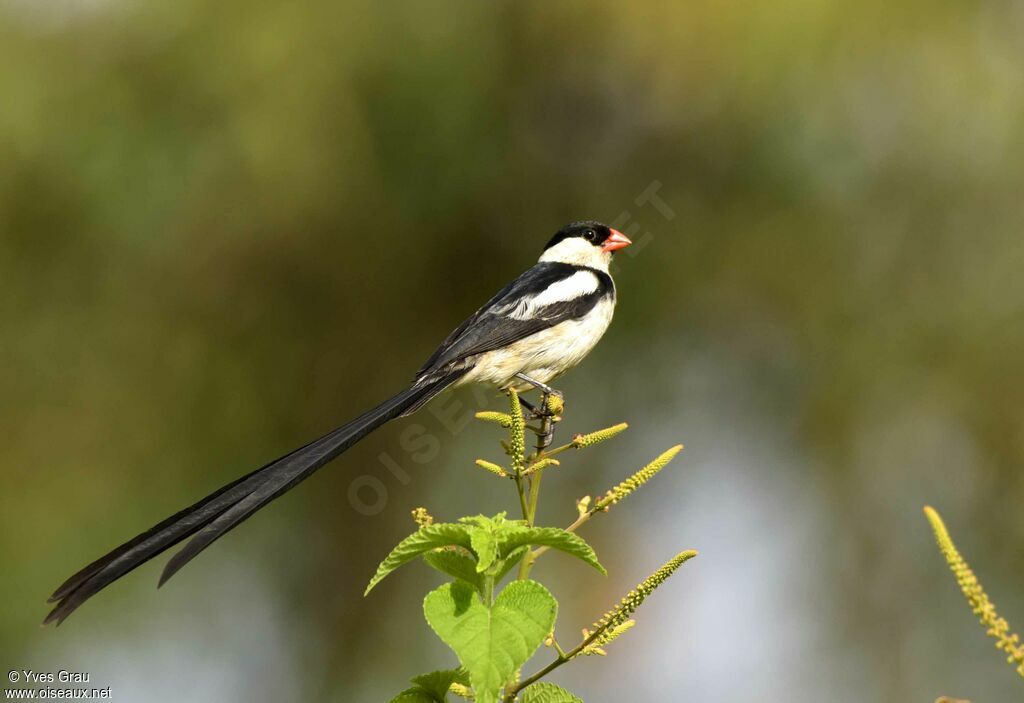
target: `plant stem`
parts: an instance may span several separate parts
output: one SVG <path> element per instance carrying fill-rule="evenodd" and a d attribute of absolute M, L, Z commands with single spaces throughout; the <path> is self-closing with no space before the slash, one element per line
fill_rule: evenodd
<path fill-rule="evenodd" d="M 530 527 L 534 526 L 535 519 L 541 480 L 543 474 L 543 470 L 536 472 L 536 475 L 530 477 L 530 495 L 529 504 L 527 510 L 527 522 Z M 527 552 L 520 563 L 517 580 L 526 580 L 529 576 L 531 570 L 535 559 L 533 552 Z"/>
<path fill-rule="evenodd" d="M 554 449 L 548 451 L 543 455 L 547 458 L 553 457 L 566 451 L 577 447 L 572 443 L 567 443 L 569 444 L 562 445 Z"/>
<path fill-rule="evenodd" d="M 484 582 L 484 595 L 485 605 L 488 609 L 492 606 L 494 598 L 494 576 L 491 574 L 486 574 Z"/>
<path fill-rule="evenodd" d="M 520 691 L 539 680 L 559 667 L 579 655 L 583 650 L 600 636 L 604 632 L 605 628 L 598 628 L 595 632 L 591 633 L 578 645 L 567 653 L 559 653 L 555 660 L 533 675 L 523 680 L 509 691 L 504 698 L 504 703 L 512 703 Z"/>
<path fill-rule="evenodd" d="M 532 527 L 535 523 L 536 514 L 539 497 L 541 481 L 544 471 L 543 469 L 537 471 L 529 477 L 530 487 L 528 509 L 528 525 Z M 538 454 L 538 459 L 542 457 Z"/>
<path fill-rule="evenodd" d="M 518 472 L 512 477 L 514 478 L 518 494 L 523 517 L 523 519 L 529 521 L 529 510 L 525 491 L 523 485 L 523 480 L 520 474 Z"/>
<path fill-rule="evenodd" d="M 544 468 L 529 477 L 529 499 L 524 510 L 524 516 L 529 527 L 534 527 L 540 491 Z M 525 464 L 534 464 L 549 456 L 544 452 L 554 428 L 554 419 L 550 416 L 546 416 L 541 419 L 540 430 L 537 435 L 537 442 L 535 452 Z M 532 552 L 528 552 L 520 563 L 517 580 L 527 580 L 535 558 Z M 548 405 L 548 397 L 545 393 L 542 397 L 542 408 L 547 409 Z"/>

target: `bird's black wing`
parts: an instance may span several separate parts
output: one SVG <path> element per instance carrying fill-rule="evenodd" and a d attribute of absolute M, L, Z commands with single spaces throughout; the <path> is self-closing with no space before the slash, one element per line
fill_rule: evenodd
<path fill-rule="evenodd" d="M 416 374 L 416 379 L 420 378 L 432 370 L 436 368 L 438 361 L 444 354 L 466 331 L 473 324 L 482 316 L 495 307 L 515 288 L 520 281 L 534 270 L 535 266 L 507 285 L 448 335 L 426 362 L 420 368 Z"/>
<path fill-rule="evenodd" d="M 501 348 L 568 320 L 583 317 L 606 295 L 615 291 L 610 277 L 605 273 L 568 264 L 553 262 L 541 262 L 525 272 L 495 296 L 448 336 L 416 375 L 420 378 L 447 368 L 456 363 L 474 355 Z M 510 311 L 519 303 L 526 302 L 542 293 L 551 286 L 584 270 L 592 272 L 599 279 L 596 289 L 572 300 L 555 302 L 535 309 L 524 319 L 511 316 Z"/>

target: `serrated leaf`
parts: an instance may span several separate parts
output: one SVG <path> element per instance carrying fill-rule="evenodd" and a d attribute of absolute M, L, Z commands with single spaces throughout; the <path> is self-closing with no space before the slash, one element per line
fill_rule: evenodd
<path fill-rule="evenodd" d="M 577 557 L 593 567 L 603 574 L 608 574 L 598 560 L 593 548 L 577 535 L 560 528 L 533 528 L 517 526 L 505 529 L 499 539 L 499 556 L 504 557 L 519 547 L 524 545 L 547 546 Z"/>
<path fill-rule="evenodd" d="M 513 569 L 526 554 L 529 550 L 529 546 L 525 545 L 514 550 L 507 556 L 503 560 L 502 565 L 498 570 L 496 574 L 494 583 L 497 584 L 507 575 L 509 571 Z"/>
<path fill-rule="evenodd" d="M 556 685 L 544 682 L 540 682 L 523 689 L 521 703 L 583 703 L 582 699 L 574 695 L 568 691 Z"/>
<path fill-rule="evenodd" d="M 459 519 L 459 523 L 476 527 L 486 527 L 494 524 L 494 519 L 481 514 L 474 516 L 466 516 Z M 504 513 L 499 514 L 503 517 Z"/>
<path fill-rule="evenodd" d="M 470 548 L 469 528 L 461 524 L 440 523 L 426 526 L 401 541 L 382 562 L 364 592 L 365 597 L 380 581 L 393 571 L 421 554 L 430 550 L 446 546 L 456 545 Z"/>
<path fill-rule="evenodd" d="M 479 527 L 470 530 L 470 537 L 473 550 L 477 556 L 476 571 L 481 573 L 487 570 L 493 564 L 497 554 L 498 542 L 493 532 L 487 527 Z"/>
<path fill-rule="evenodd" d="M 459 523 L 486 528 L 493 528 L 498 529 L 508 525 L 527 525 L 526 521 L 522 519 L 515 519 L 511 520 L 507 518 L 507 511 L 503 511 L 492 517 L 488 517 L 481 514 L 459 518 Z"/>
<path fill-rule="evenodd" d="M 477 592 L 466 583 L 459 581 L 445 585 L 429 593 L 424 602 L 424 615 L 435 633 L 453 650 L 468 673 L 478 703 L 497 703 L 501 689 L 533 654 L 552 630 L 557 612 L 557 600 L 541 585 L 533 581 L 513 581 L 499 594 L 491 608 L 485 606 Z"/>
<path fill-rule="evenodd" d="M 483 590 L 483 578 L 476 568 L 477 561 L 470 556 L 453 550 L 429 551 L 423 555 L 424 561 L 433 568 L 443 573 L 471 584 L 478 590 Z"/>
<path fill-rule="evenodd" d="M 401 692 L 389 701 L 389 703 L 443 703 L 444 699 L 439 700 L 434 697 L 423 689 L 419 687 L 414 687 Z"/>
<path fill-rule="evenodd" d="M 440 670 L 417 676 L 412 679 L 413 683 L 423 690 L 429 693 L 435 699 L 437 703 L 446 703 L 446 699 L 448 691 L 452 683 L 458 680 L 461 672 L 458 670 Z"/>

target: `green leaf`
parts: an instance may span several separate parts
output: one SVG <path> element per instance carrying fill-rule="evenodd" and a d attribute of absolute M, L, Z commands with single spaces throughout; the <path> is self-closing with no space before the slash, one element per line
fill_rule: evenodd
<path fill-rule="evenodd" d="M 413 678 L 412 682 L 422 689 L 430 694 L 437 703 L 445 703 L 448 691 L 452 683 L 459 680 L 461 672 L 458 670 L 442 670 L 428 673 Z"/>
<path fill-rule="evenodd" d="M 470 530 L 470 537 L 473 550 L 476 553 L 478 560 L 475 568 L 477 572 L 484 572 L 493 564 L 497 554 L 498 543 L 494 533 L 490 529 L 481 527 Z"/>
<path fill-rule="evenodd" d="M 466 582 L 474 586 L 477 590 L 482 591 L 483 587 L 483 580 L 476 568 L 477 561 L 472 557 L 454 550 L 427 551 L 423 556 L 424 561 L 433 568 L 445 574 Z"/>
<path fill-rule="evenodd" d="M 608 574 L 598 560 L 593 548 L 577 535 L 560 528 L 545 527 L 545 528 L 515 526 L 505 529 L 499 539 L 499 556 L 504 557 L 522 545 L 547 546 L 564 552 L 579 558 L 596 569 L 603 574 Z"/>
<path fill-rule="evenodd" d="M 494 583 L 497 584 L 519 563 L 529 550 L 529 546 L 525 545 L 514 550 L 507 556 L 503 559 L 501 567 L 496 572 Z"/>
<path fill-rule="evenodd" d="M 492 518 L 482 515 L 470 516 L 464 517 L 459 519 L 459 523 L 484 528 L 499 529 L 508 525 L 526 525 L 526 520 L 507 520 L 507 511 L 502 511 Z"/>
<path fill-rule="evenodd" d="M 429 593 L 424 602 L 424 615 L 438 637 L 453 650 L 468 673 L 478 703 L 497 703 L 501 689 L 533 654 L 552 630 L 557 612 L 557 601 L 543 586 L 535 581 L 513 581 L 500 593 L 491 608 L 484 605 L 478 593 L 466 583 L 458 581 L 443 586 Z"/>
<path fill-rule="evenodd" d="M 391 699 L 389 703 L 445 703 L 445 699 L 438 700 L 429 693 L 419 687 L 415 687 L 403 691 Z"/>
<path fill-rule="evenodd" d="M 397 568 L 413 559 L 419 555 L 430 550 L 446 546 L 457 545 L 470 548 L 469 528 L 463 525 L 455 524 L 438 523 L 433 525 L 425 526 L 400 542 L 380 565 L 364 592 L 364 596 L 370 592 L 380 581 Z"/>
<path fill-rule="evenodd" d="M 390 703 L 447 703 L 447 696 L 449 689 L 453 682 L 466 682 L 465 673 L 462 669 L 436 671 L 421 675 L 413 678 L 414 687 L 404 690 L 391 700 Z"/>
<path fill-rule="evenodd" d="M 584 703 L 581 699 L 562 688 L 553 684 L 541 682 L 532 685 L 523 690 L 522 695 L 521 703 Z"/>

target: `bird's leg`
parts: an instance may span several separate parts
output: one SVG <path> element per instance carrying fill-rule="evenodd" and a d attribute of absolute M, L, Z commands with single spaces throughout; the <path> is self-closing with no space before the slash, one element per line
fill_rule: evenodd
<path fill-rule="evenodd" d="M 536 447 L 538 458 L 553 442 L 556 422 L 554 414 L 548 410 L 548 403 L 549 395 L 544 392 L 542 400 L 543 413 L 541 417 L 541 424 Z"/>
<path fill-rule="evenodd" d="M 556 425 L 555 414 L 551 412 L 549 400 L 552 395 L 562 398 L 562 393 L 520 372 L 515 376 L 541 390 L 542 395 L 540 408 L 536 408 L 531 405 L 527 404 L 536 418 L 542 422 L 537 432 L 538 436 L 537 449 L 538 456 L 553 443 L 555 426 Z"/>
<path fill-rule="evenodd" d="M 552 417 L 552 413 L 546 409 L 548 406 L 548 400 L 546 394 L 542 399 L 543 405 L 539 407 L 521 397 L 518 398 L 528 420 L 543 420 L 546 418 Z M 527 424 L 526 428 L 539 435 L 544 434 L 545 430 L 540 426 L 535 426 Z"/>
<path fill-rule="evenodd" d="M 562 393 L 543 383 L 532 378 L 521 372 L 517 372 L 514 376 L 528 383 L 540 391 L 546 396 L 553 396 L 562 397 Z"/>
<path fill-rule="evenodd" d="M 519 398 L 520 404 L 526 413 L 529 420 L 539 420 L 545 418 L 545 411 L 526 400 L 520 396 Z M 541 427 L 528 424 L 524 426 L 536 434 L 541 435 L 546 431 Z"/>
<path fill-rule="evenodd" d="M 539 418 L 540 416 L 540 410 L 530 402 L 519 396 L 519 401 L 524 410 L 526 410 L 532 417 Z"/>

